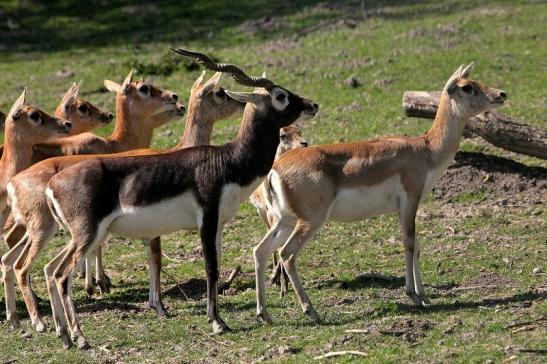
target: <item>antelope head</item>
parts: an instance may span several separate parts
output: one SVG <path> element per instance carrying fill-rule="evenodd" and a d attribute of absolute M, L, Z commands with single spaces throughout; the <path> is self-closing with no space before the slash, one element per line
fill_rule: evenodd
<path fill-rule="evenodd" d="M 443 90 L 443 94 L 447 96 L 450 102 L 453 112 L 457 112 L 467 122 L 468 118 L 476 115 L 491 109 L 497 108 L 503 104 L 507 97 L 506 93 L 502 90 L 488 87 L 477 81 L 471 80 L 468 77 L 475 64 L 471 63 L 467 66 L 461 65 L 448 80 Z"/>
<path fill-rule="evenodd" d="M 26 92 L 26 87 L 12 107 L 6 118 L 5 125 L 6 137 L 14 129 L 17 140 L 23 140 L 29 144 L 36 144 L 50 138 L 66 134 L 70 131 L 72 124 L 68 121 L 54 117 L 39 109 L 25 104 Z"/>
<path fill-rule="evenodd" d="M 109 112 L 105 112 L 94 105 L 78 97 L 81 82 L 80 84 L 73 83 L 63 97 L 63 98 L 56 110 L 56 116 L 67 120 L 71 122 L 73 126 L 70 132 L 71 135 L 73 135 L 88 131 L 97 127 L 106 125 L 113 120 L 113 114 Z"/>
<path fill-rule="evenodd" d="M 188 51 L 180 48 L 178 49 L 171 49 L 176 53 L 193 58 L 205 67 L 218 72 L 230 73 L 236 82 L 242 85 L 258 88 L 253 92 L 241 92 L 225 91 L 229 96 L 242 102 L 254 105 L 259 113 L 265 114 L 268 119 L 277 121 L 279 128 L 289 125 L 297 120 L 304 120 L 312 118 L 317 114 L 319 106 L 316 103 L 302 97 L 276 84 L 265 77 L 251 77 L 238 67 L 232 64 L 217 64 L 207 56 L 201 53 Z"/>
<path fill-rule="evenodd" d="M 158 122 L 155 116 L 160 115 L 172 115 L 171 121 L 181 112 L 181 105 L 177 103 L 178 99 L 178 95 L 170 91 L 163 90 L 143 80 L 133 81 L 134 69 L 132 69 L 121 85 L 109 80 L 104 80 L 104 85 L 109 91 L 117 93 L 117 106 L 122 108 L 121 112 L 127 113 L 128 108 L 131 109 L 130 113 L 134 119 L 145 120 L 151 123 Z M 153 125 L 154 128 L 160 125 Z M 164 120 L 162 117 L 158 119 Z M 162 113 L 169 112 L 167 114 Z"/>
<path fill-rule="evenodd" d="M 202 119 L 214 121 L 225 119 L 242 112 L 245 107 L 244 103 L 228 95 L 225 89 L 218 84 L 223 73 L 217 72 L 204 83 L 205 70 L 203 72 L 194 83 L 192 87 L 189 102 L 193 106 L 192 109 L 200 113 Z"/>

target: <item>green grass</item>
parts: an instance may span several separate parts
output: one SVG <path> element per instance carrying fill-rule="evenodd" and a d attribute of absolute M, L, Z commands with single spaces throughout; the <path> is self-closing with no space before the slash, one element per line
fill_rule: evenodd
<path fill-rule="evenodd" d="M 500 194 L 462 192 L 450 202 L 430 199 L 420 208 L 417 229 L 422 248 L 421 265 L 427 293 L 432 297 L 432 306 L 421 310 L 412 306 L 404 294 L 404 257 L 397 217 L 390 215 L 350 224 L 328 223 L 300 256 L 299 268 L 309 295 L 324 323 L 315 327 L 302 314 L 293 291 L 280 300 L 277 288 L 268 287 L 268 306 L 275 323 L 269 327 L 256 322 L 254 280 L 250 274 L 236 280 L 232 294 L 220 297 L 221 314 L 234 331 L 225 335 L 211 337 L 205 314 L 203 260 L 190 258 L 200 242 L 196 233 L 178 233 L 164 238 L 163 247 L 170 259 L 164 259 L 162 287 L 171 317 L 159 321 L 146 307 L 148 282 L 145 250 L 140 242 L 111 237 L 106 249 L 106 268 L 116 287 L 111 294 L 87 299 L 80 279 L 75 279 L 74 295 L 83 330 L 93 347 L 90 351 L 64 350 L 52 331 L 27 338 L 0 325 L 0 362 L 15 359 L 19 362 L 251 362 L 262 357 L 285 362 L 302 362 L 328 351 L 359 350 L 369 354 L 364 362 L 543 362 L 545 356 L 518 352 L 518 348 L 547 349 L 545 324 L 538 324 L 523 332 L 506 327 L 514 321 L 534 320 L 547 313 L 545 275 L 532 275 L 533 268 L 547 269 L 544 258 L 546 251 L 545 206 L 528 205 L 523 195 L 521 204 L 494 209 L 487 202 L 504 196 Z M 303 125 L 305 137 L 313 144 L 364 139 L 389 134 L 420 134 L 428 129 L 430 121 L 403 117 L 400 105 L 403 90 L 439 90 L 459 64 L 476 61 L 473 77 L 490 86 L 505 89 L 510 97 L 503 112 L 536 126 L 546 128 L 547 5 L 539 1 L 366 1 L 369 18 L 361 22 L 360 1 L 340 1 L 332 10 L 313 1 L 285 2 L 161 1 L 150 4 L 143 1 L 95 1 L 83 3 L 64 0 L 23 11 L 12 2 L 0 1 L 0 6 L 17 21 L 19 29 L 5 30 L 0 16 L 0 73 L 3 87 L 0 109 L 7 112 L 26 84 L 29 100 L 51 112 L 72 81 L 83 80 L 83 97 L 113 112 L 114 96 L 102 90 L 102 81 L 106 78 L 121 82 L 131 67 L 137 67 L 143 76 L 187 99 L 191 85 L 201 72 L 168 51 L 171 45 L 206 51 L 221 61 L 240 64 L 253 75 L 265 71 L 274 81 L 321 104 L 320 117 Z M 228 271 L 240 263 L 244 272 L 253 272 L 252 248 L 267 231 L 251 206 L 245 202 L 236 218 L 224 229 L 223 271 Z M 34 286 L 40 298 L 47 298 L 41 268 L 70 237 L 61 233 L 35 264 Z M 174 145 L 184 127 L 180 121 L 160 129 L 152 145 L 157 148 Z M 280 26 L 254 34 L 246 33 L 241 23 L 264 16 L 281 19 Z M 455 285 L 464 287 L 479 276 L 503 277 L 506 281 L 495 289 L 449 290 Z M 238 120 L 228 120 L 217 124 L 212 143 L 219 144 L 232 139 L 237 131 Z M 464 140 L 462 150 L 504 154 L 500 150 Z M 412 325 L 407 336 L 384 335 L 380 331 L 405 323 Z M 374 270 L 392 279 L 377 282 L 361 275 Z M 343 80 L 354 74 L 363 86 L 354 89 L 343 85 Z M 31 329 L 19 296 L 18 307 L 26 332 Z M 55 73 L 62 68 L 75 72 L 72 78 L 59 79 Z M 511 155 L 528 164 L 546 166 L 543 161 Z M 288 345 L 294 354 L 280 356 L 275 348 Z M 39 305 L 51 327 L 47 300 Z M 347 17 L 357 20 L 354 28 L 337 21 Z M 369 329 L 367 334 L 347 334 L 345 329 Z M 221 84 L 243 90 L 226 77 Z M 357 358 L 342 357 L 332 361 L 349 362 Z M 111 127 L 98 132 L 108 136 Z M 358 107 L 342 109 L 356 101 Z M 178 282 L 188 297 L 175 287 Z M 386 79 L 385 86 L 374 84 Z M 0 317 L 6 316 L 2 304 Z"/>

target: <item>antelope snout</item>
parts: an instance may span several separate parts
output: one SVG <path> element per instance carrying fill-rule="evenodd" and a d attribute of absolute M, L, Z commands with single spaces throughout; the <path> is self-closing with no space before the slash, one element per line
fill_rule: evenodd
<path fill-rule="evenodd" d="M 114 117 L 114 116 L 111 112 L 104 114 L 103 115 L 102 121 L 106 124 L 107 124 L 113 121 Z"/>
<path fill-rule="evenodd" d="M 179 103 L 177 103 L 175 107 L 176 112 L 180 115 L 183 116 L 186 110 L 186 107 L 183 105 Z"/>
<path fill-rule="evenodd" d="M 64 120 L 59 120 L 58 122 L 58 126 L 59 124 L 61 130 L 57 132 L 59 132 L 65 134 L 65 133 L 69 133 L 69 132 L 72 127 L 72 123 L 68 121 Z"/>
<path fill-rule="evenodd" d="M 501 90 L 495 90 L 494 94 L 494 98 L 493 102 L 502 104 L 507 98 L 507 95 L 505 91 Z"/>

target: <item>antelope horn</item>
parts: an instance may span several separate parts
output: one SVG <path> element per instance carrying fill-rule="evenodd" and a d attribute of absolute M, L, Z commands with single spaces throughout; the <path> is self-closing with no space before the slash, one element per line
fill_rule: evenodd
<path fill-rule="evenodd" d="M 193 58 L 204 67 L 214 71 L 230 73 L 236 82 L 245 86 L 258 87 L 262 87 L 267 89 L 271 89 L 276 86 L 273 82 L 265 77 L 251 77 L 238 67 L 233 64 L 219 64 L 215 62 L 210 58 L 204 54 L 201 53 L 188 51 L 181 48 L 175 49 L 171 48 L 172 51 L 178 54 L 192 58 Z"/>

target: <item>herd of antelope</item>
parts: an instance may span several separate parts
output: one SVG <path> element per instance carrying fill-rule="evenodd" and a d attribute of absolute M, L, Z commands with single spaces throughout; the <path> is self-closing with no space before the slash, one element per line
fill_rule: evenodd
<path fill-rule="evenodd" d="M 295 122 L 313 118 L 318 113 L 319 105 L 278 85 L 266 77 L 250 77 L 234 64 L 217 64 L 204 54 L 173 48 L 176 53 L 192 58 L 215 74 L 205 82 L 205 70 L 192 86 L 187 109 L 178 102 L 178 96 L 142 80 L 135 81 L 133 69 L 121 84 L 105 79 L 105 87 L 116 94 L 115 127 L 111 136 L 103 138 L 88 131 L 113 121 L 113 115 L 78 97 L 80 84 L 73 84 L 63 97 L 53 116 L 25 103 L 26 88 L 5 117 L 4 144 L 0 161 L 0 219 L 8 249 L 1 258 L 7 319 L 13 330 L 20 326 L 16 311 L 15 282 L 19 286 L 34 329 L 40 333 L 46 330 L 31 285 L 30 273 L 33 263 L 60 226 L 70 231 L 71 239 L 44 268 L 56 333 L 66 348 L 74 344 L 83 349 L 90 347 L 80 328 L 72 297 L 72 280 L 78 269 L 82 272 L 87 292 L 92 295 L 96 285 L 106 294 L 112 285 L 103 268 L 101 246 L 109 234 L 143 240 L 148 248 L 149 264 L 149 304 L 159 317 L 167 315 L 160 293 L 161 248 L 160 236 L 181 230 L 199 230 L 207 279 L 207 316 L 215 334 L 229 330 L 218 311 L 218 286 L 223 228 L 237 212 L 241 203 L 250 197 L 269 231 L 254 249 L 258 319 L 268 323 L 272 320 L 266 309 L 265 276 L 268 258 L 273 253 L 277 275 L 291 283 L 304 313 L 315 323 L 319 320 L 296 269 L 297 256 L 327 220 L 354 221 L 392 212 L 398 212 L 403 236 L 406 263 L 405 292 L 418 306 L 429 303 L 422 285 L 415 228 L 416 211 L 419 205 L 454 158 L 464 128 L 470 117 L 504 104 L 506 93 L 468 78 L 473 65 L 462 66 L 449 78 L 443 89 L 436 117 L 428 133 L 415 137 L 391 137 L 348 143 L 308 146 Z M 148 150 L 155 129 L 183 116 L 186 111 L 186 127 L 179 143 L 169 150 Z M 242 113 L 240 130 L 232 142 L 219 146 L 209 145 L 215 122 Z M 219 85 L 222 73 L 229 73 L 238 84 L 255 88 L 252 92 L 227 91 Z"/>

